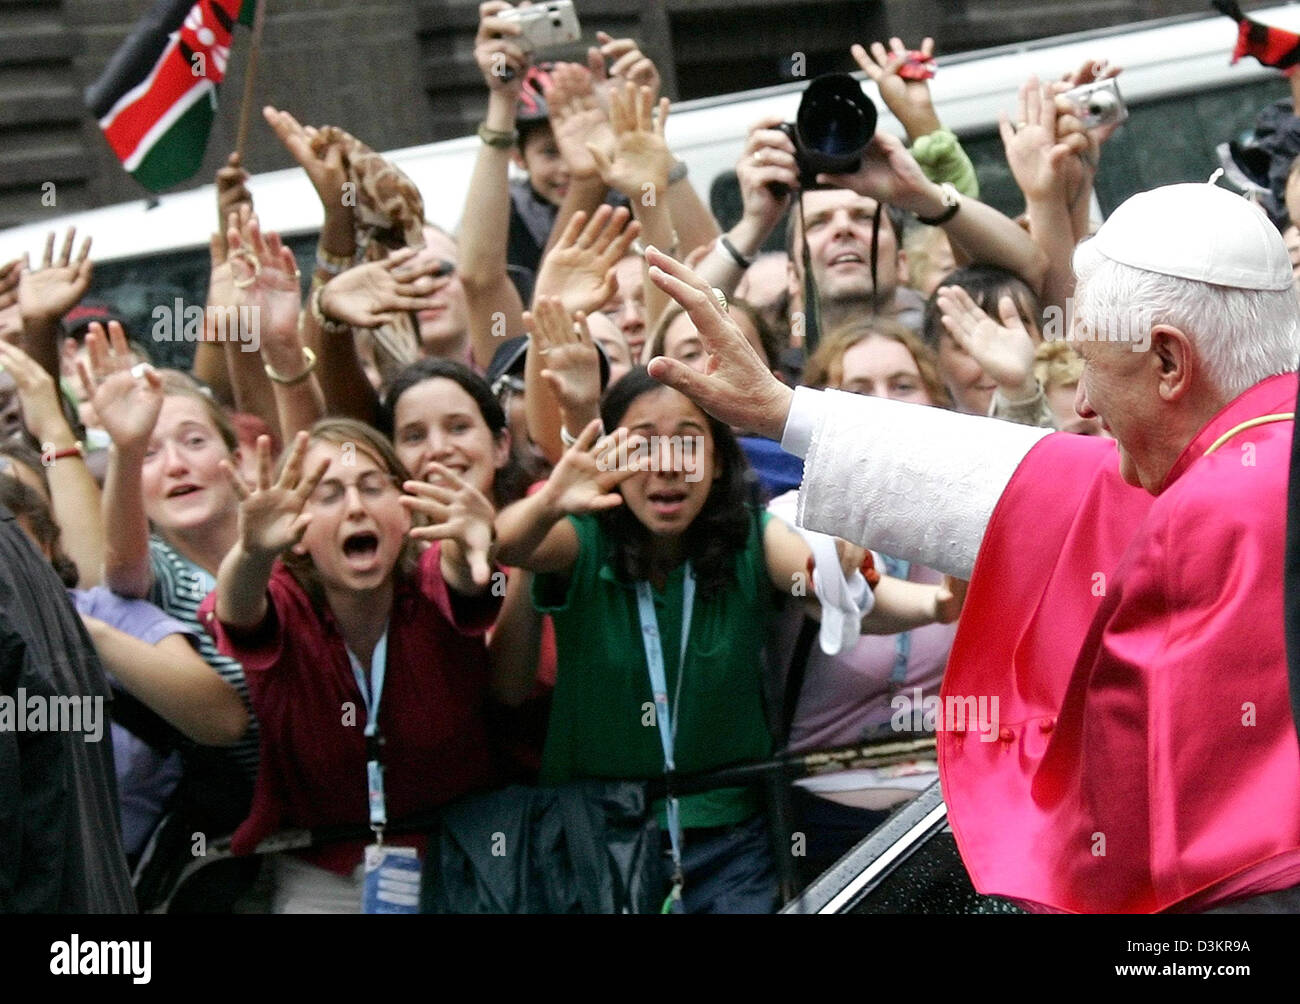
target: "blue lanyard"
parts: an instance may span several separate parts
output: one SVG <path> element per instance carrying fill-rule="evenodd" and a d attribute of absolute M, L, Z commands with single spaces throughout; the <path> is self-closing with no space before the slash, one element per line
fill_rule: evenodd
<path fill-rule="evenodd" d="M 909 632 L 905 631 L 895 635 L 895 660 L 890 679 L 891 685 L 896 689 L 901 687 L 906 677 L 910 655 L 911 640 Z M 889 556 L 883 556 L 887 574 L 899 579 L 906 580 L 910 573 L 910 561 Z"/>
<path fill-rule="evenodd" d="M 366 740 L 367 762 L 366 766 L 370 824 L 378 842 L 382 844 L 382 832 L 387 823 L 386 808 L 378 717 L 384 687 L 388 638 L 388 625 L 376 644 L 372 656 L 369 686 L 359 659 L 347 648 L 347 654 L 363 703 L 367 717 L 364 733 Z"/>
<path fill-rule="evenodd" d="M 656 721 L 661 740 L 666 774 L 675 771 L 674 753 L 677 721 L 672 718 L 674 711 L 680 719 L 680 697 L 694 604 L 695 578 L 689 561 L 685 564 L 683 586 L 683 607 L 677 680 L 673 703 L 669 706 L 662 646 L 651 588 L 648 582 L 640 581 L 636 584 L 638 608 L 647 664 L 656 711 Z M 680 900 L 683 879 L 681 851 L 681 833 L 678 799 L 671 794 L 667 799 L 666 810 L 674 868 L 672 899 Z"/>

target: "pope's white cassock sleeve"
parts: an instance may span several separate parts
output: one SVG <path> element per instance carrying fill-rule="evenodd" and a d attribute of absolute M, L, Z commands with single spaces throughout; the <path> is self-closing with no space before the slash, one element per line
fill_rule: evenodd
<path fill-rule="evenodd" d="M 798 510 L 799 525 L 969 580 L 985 529 L 998 500 L 1023 457 L 1049 430 L 912 404 L 830 390 L 796 389 L 782 439 L 783 449 L 805 460 Z"/>

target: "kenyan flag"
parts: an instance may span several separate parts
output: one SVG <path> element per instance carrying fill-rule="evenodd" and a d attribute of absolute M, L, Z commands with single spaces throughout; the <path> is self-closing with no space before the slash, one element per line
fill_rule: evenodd
<path fill-rule="evenodd" d="M 115 54 L 99 79 L 86 90 L 86 102 L 125 168 L 145 187 L 156 193 L 190 178 L 201 166 L 215 111 L 217 86 L 224 79 L 235 21 L 251 25 L 256 0 L 159 0 Z"/>

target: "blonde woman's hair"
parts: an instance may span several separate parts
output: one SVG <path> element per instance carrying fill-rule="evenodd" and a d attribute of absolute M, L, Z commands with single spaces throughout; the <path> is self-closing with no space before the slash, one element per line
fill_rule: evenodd
<path fill-rule="evenodd" d="M 1041 343 L 1037 348 L 1035 353 L 1034 374 L 1046 393 L 1057 388 L 1066 388 L 1076 386 L 1081 378 L 1083 370 L 1083 360 L 1070 346 L 1066 341 L 1058 339 Z"/>
<path fill-rule="evenodd" d="M 158 373 L 162 383 L 162 388 L 165 396 L 178 396 L 190 398 L 200 403 L 204 408 L 211 423 L 226 446 L 229 452 L 233 454 L 239 447 L 239 441 L 233 425 L 224 408 L 214 399 L 209 391 L 187 374 L 181 371 L 161 368 Z"/>
<path fill-rule="evenodd" d="M 817 388 L 837 388 L 843 382 L 843 357 L 851 348 L 871 337 L 876 336 L 896 341 L 905 347 L 914 359 L 923 385 L 936 407 L 952 408 L 951 396 L 939 377 L 937 365 L 933 352 L 909 329 L 897 321 L 887 318 L 867 318 L 853 321 L 836 329 L 822 341 L 805 367 L 803 381 L 806 386 Z"/>

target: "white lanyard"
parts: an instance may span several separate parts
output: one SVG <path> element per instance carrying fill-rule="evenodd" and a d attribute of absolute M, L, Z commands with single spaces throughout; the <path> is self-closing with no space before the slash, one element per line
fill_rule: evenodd
<path fill-rule="evenodd" d="M 370 824 L 378 842 L 382 843 L 382 832 L 387 823 L 381 748 L 382 740 L 379 732 L 378 719 L 384 686 L 388 637 L 388 624 L 374 648 L 371 660 L 370 686 L 359 660 L 351 650 L 347 648 L 347 654 L 363 703 L 367 717 L 365 728 L 367 762 L 366 766 Z"/>
<path fill-rule="evenodd" d="M 638 608 L 649 676 L 656 710 L 656 721 L 661 740 L 666 774 L 676 771 L 674 753 L 677 722 L 680 718 L 680 697 L 693 610 L 696 581 L 689 560 L 684 569 L 683 598 L 677 683 L 672 706 L 668 702 L 667 687 L 661 640 L 652 592 L 648 582 L 640 581 L 636 584 Z M 674 865 L 673 892 L 669 898 L 680 899 L 683 877 L 681 860 L 681 833 L 678 798 L 670 794 L 665 805 Z M 678 720 L 672 717 L 676 712 Z"/>

